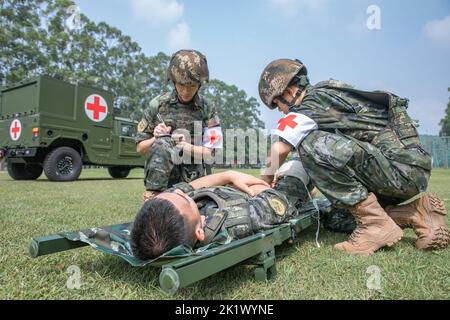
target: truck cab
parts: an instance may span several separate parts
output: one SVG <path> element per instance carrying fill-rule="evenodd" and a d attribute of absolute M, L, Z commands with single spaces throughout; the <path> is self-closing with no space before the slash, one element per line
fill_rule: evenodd
<path fill-rule="evenodd" d="M 110 92 L 80 84 L 72 84 L 46 76 L 39 77 L 6 87 L 0 90 L 0 157 L 6 158 L 8 172 L 14 180 L 35 180 L 44 172 L 50 181 L 72 181 L 78 178 L 84 165 L 95 165 L 107 167 L 111 177 L 124 179 L 132 168 L 143 167 L 145 159 L 136 152 L 134 137 L 136 133 L 137 122 L 130 119 L 116 117 L 113 113 L 114 96 Z"/>

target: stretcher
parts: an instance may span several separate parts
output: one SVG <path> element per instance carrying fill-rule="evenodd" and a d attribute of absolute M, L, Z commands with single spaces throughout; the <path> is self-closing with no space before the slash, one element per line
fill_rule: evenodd
<path fill-rule="evenodd" d="M 123 258 L 134 267 L 152 267 L 161 268 L 159 283 L 162 290 L 170 295 L 174 294 L 181 288 L 185 287 L 235 265 L 245 262 L 255 266 L 254 275 L 257 281 L 271 280 L 276 274 L 276 268 L 275 247 L 291 239 L 295 239 L 297 234 L 309 227 L 316 219 L 314 207 L 310 210 L 304 211 L 293 219 L 272 229 L 266 230 L 242 239 L 232 241 L 225 244 L 213 244 L 194 250 L 186 246 L 180 246 L 173 249 L 156 259 L 149 261 L 141 261 L 133 256 L 129 241 L 129 223 L 114 225 L 102 228 L 93 228 L 33 238 L 29 248 L 30 257 L 34 258 L 90 245 L 94 249 Z"/>

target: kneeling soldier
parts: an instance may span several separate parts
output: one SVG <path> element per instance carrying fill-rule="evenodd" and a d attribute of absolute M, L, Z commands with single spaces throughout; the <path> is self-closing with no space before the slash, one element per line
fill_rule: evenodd
<path fill-rule="evenodd" d="M 431 172 L 431 157 L 422 147 L 415 126 L 407 113 L 408 101 L 388 92 L 367 92 L 358 90 L 347 84 L 336 80 L 324 81 L 312 86 L 309 82 L 305 65 L 298 60 L 280 59 L 272 62 L 264 70 L 259 81 L 259 91 L 262 101 L 271 109 L 277 108 L 286 115 L 280 122 L 275 134 L 281 139 L 272 146 L 267 172 L 262 178 L 270 183 L 277 163 L 284 161 L 293 148 L 297 149 L 304 167 L 315 186 L 336 206 L 347 208 L 357 221 L 357 227 L 347 241 L 336 244 L 335 248 L 354 254 L 370 255 L 383 246 L 391 246 L 403 237 L 403 227 L 412 227 L 418 236 L 416 247 L 420 249 L 435 249 L 447 247 L 450 242 L 450 233 L 445 223 L 446 210 L 443 201 L 434 195 L 425 195 L 409 204 L 396 206 L 426 190 Z"/>

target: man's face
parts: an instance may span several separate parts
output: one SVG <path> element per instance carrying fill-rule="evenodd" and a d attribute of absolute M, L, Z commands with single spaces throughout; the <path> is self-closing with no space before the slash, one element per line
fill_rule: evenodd
<path fill-rule="evenodd" d="M 273 99 L 273 102 L 277 107 L 279 111 L 285 114 L 288 114 L 289 112 L 289 107 L 278 99 L 278 97 L 277 97 Z"/>
<path fill-rule="evenodd" d="M 295 95 L 299 89 L 300 88 L 293 86 L 291 86 L 287 88 L 286 89 L 281 96 L 287 101 L 291 101 L 295 96 Z M 285 114 L 289 114 L 289 106 L 284 103 L 277 97 L 273 98 L 273 103 L 277 106 L 279 111 Z M 296 104 L 302 102 L 298 100 L 297 99 Z"/>
<path fill-rule="evenodd" d="M 197 92 L 200 86 L 197 84 L 188 84 L 190 85 L 184 84 L 180 84 L 176 83 L 175 85 L 178 97 L 181 103 L 189 103 L 193 98 Z"/>
<path fill-rule="evenodd" d="M 165 199 L 169 201 L 176 207 L 186 220 L 193 223 L 196 227 L 196 229 L 203 229 L 205 225 L 205 216 L 201 215 L 196 204 L 194 200 L 185 194 L 185 193 L 178 189 L 176 189 L 175 192 L 165 192 L 158 195 L 157 198 Z M 203 240 L 202 238 L 198 240 Z"/>

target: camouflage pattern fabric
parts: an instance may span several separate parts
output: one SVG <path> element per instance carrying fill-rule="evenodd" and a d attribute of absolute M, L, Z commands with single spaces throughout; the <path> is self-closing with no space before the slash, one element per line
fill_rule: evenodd
<path fill-rule="evenodd" d="M 155 259 L 146 261 L 139 260 L 133 256 L 130 241 L 130 235 L 133 223 L 127 223 L 98 228 L 91 228 L 78 231 L 59 234 L 72 241 L 80 241 L 88 244 L 93 248 L 107 254 L 118 256 L 134 266 L 143 266 L 147 265 L 158 266 L 168 263 L 169 260 L 182 258 L 194 255 L 208 255 L 208 250 L 215 247 L 228 244 L 235 240 L 258 232 L 276 227 L 281 224 L 288 223 L 291 218 L 307 214 L 316 215 L 316 206 L 320 209 L 320 218 L 326 228 L 334 231 L 351 232 L 354 227 L 354 219 L 346 210 L 336 211 L 328 200 L 324 198 L 316 200 L 315 206 L 311 201 L 304 203 L 297 201 L 298 207 L 293 206 L 285 197 L 284 190 L 292 190 L 303 187 L 301 181 L 292 177 L 283 177 L 283 184 L 279 186 L 279 190 L 269 190 L 253 198 L 237 190 L 227 187 L 214 188 L 213 192 L 222 192 L 229 195 L 238 195 L 242 201 L 235 201 L 236 205 L 231 205 L 225 210 L 229 213 L 227 227 L 219 228 L 210 241 L 201 243 L 195 249 L 182 245 L 174 248 Z M 207 217 L 207 224 L 212 224 L 218 213 L 216 204 L 210 199 L 201 198 L 196 201 L 201 213 Z M 184 189 L 189 195 L 196 195 L 190 186 Z M 250 229 L 242 228 L 248 222 L 252 224 Z"/>
<path fill-rule="evenodd" d="M 163 191 L 175 184 L 181 182 L 190 182 L 204 175 L 205 170 L 203 164 L 175 164 L 174 159 L 181 159 L 180 155 L 180 149 L 177 148 L 175 142 L 169 137 L 158 137 L 149 152 L 145 163 L 144 174 L 144 183 L 147 191 Z"/>
<path fill-rule="evenodd" d="M 286 223 L 291 219 L 298 215 L 303 213 L 304 195 L 306 194 L 306 188 L 303 183 L 298 179 L 290 176 L 286 176 L 281 178 L 274 189 L 269 189 L 262 192 L 255 197 L 251 198 L 246 194 L 238 190 L 227 187 L 222 187 L 204 188 L 186 193 L 196 201 L 201 213 L 206 216 L 206 229 L 213 230 L 213 234 L 200 244 L 203 246 L 213 242 L 228 243 L 234 239 L 239 239 L 256 233 L 260 231 L 271 229 L 281 224 Z M 197 200 L 199 194 L 205 194 L 208 190 L 226 199 L 231 199 L 224 209 L 223 207 L 220 211 L 216 202 L 206 196 L 202 197 Z M 312 209 L 306 205 L 305 212 Z M 294 196 L 293 190 L 297 190 L 297 197 Z M 301 192 L 304 188 L 305 192 Z"/>
<path fill-rule="evenodd" d="M 209 80 L 209 72 L 206 58 L 203 54 L 198 51 L 194 50 L 180 50 L 173 55 L 169 64 L 168 71 L 168 79 L 175 83 L 188 85 L 197 84 L 201 84 Z"/>
<path fill-rule="evenodd" d="M 318 205 L 320 209 L 320 220 L 324 228 L 330 231 L 351 234 L 356 227 L 356 222 L 355 218 L 351 215 L 349 211 L 345 209 L 341 209 L 333 207 L 329 201 L 325 198 L 318 201 Z"/>
<path fill-rule="evenodd" d="M 152 138 L 154 129 L 160 122 L 157 117 L 158 112 L 161 115 L 166 125 L 171 127 L 173 131 L 180 129 L 184 129 L 188 131 L 192 139 L 192 143 L 196 142 L 201 146 L 201 137 L 197 137 L 199 141 L 194 141 L 195 123 L 201 124 L 200 131 L 204 128 L 218 126 L 220 122 L 216 108 L 205 98 L 198 93 L 189 104 L 184 104 L 179 101 L 176 90 L 172 91 L 158 96 L 152 100 L 148 109 L 144 110 L 143 117 L 139 123 L 138 128 L 138 132 L 136 138 L 136 143 Z"/>
<path fill-rule="evenodd" d="M 283 93 L 293 79 L 302 69 L 304 70 L 303 74 L 306 75 L 307 71 L 306 67 L 298 60 L 280 59 L 272 62 L 264 69 L 260 77 L 259 86 L 259 94 L 265 105 L 272 109 L 276 108 L 273 104 L 273 99 Z"/>
<path fill-rule="evenodd" d="M 152 138 L 154 129 L 160 122 L 157 117 L 158 112 L 160 114 L 166 125 L 172 127 L 172 133 L 182 133 L 187 131 L 191 137 L 191 143 L 197 145 L 202 145 L 202 135 L 194 136 L 195 130 L 202 133 L 204 128 L 218 126 L 220 122 L 215 108 L 200 95 L 196 95 L 191 103 L 187 104 L 183 104 L 179 102 L 175 89 L 172 92 L 159 96 L 152 100 L 149 109 L 144 111 L 144 115 L 138 126 L 138 132 L 136 138 L 136 143 Z M 159 137 L 150 150 L 145 165 L 145 177 L 144 182 L 147 190 L 152 191 L 162 191 L 181 181 L 188 182 L 204 175 L 204 168 L 202 164 L 195 164 L 193 159 L 191 159 L 191 164 L 174 164 L 172 156 L 174 152 L 178 152 L 175 147 L 175 143 L 168 137 Z"/>
<path fill-rule="evenodd" d="M 385 92 L 364 92 L 355 90 L 347 84 L 333 80 L 307 87 L 305 98 L 299 106 L 294 107 L 292 111 L 306 115 L 318 123 L 318 130 L 311 132 L 301 143 L 298 149 L 303 165 L 314 184 L 335 206 L 344 207 L 352 206 L 367 198 L 369 192 L 375 193 L 382 205 L 397 204 L 426 190 L 431 170 L 431 157 L 422 149 L 417 132 L 406 112 L 407 101 Z"/>
<path fill-rule="evenodd" d="M 145 261 L 140 260 L 134 257 L 132 252 L 130 240 L 130 235 L 132 227 L 132 223 L 126 223 L 106 227 L 85 229 L 78 231 L 61 233 L 60 235 L 72 241 L 80 241 L 88 244 L 93 248 L 107 254 L 117 256 L 125 260 L 133 266 L 144 266 L 150 264 L 155 266 L 159 266 L 168 262 L 168 260 L 177 259 L 197 254 L 190 247 L 182 245 L 172 249 L 156 259 Z"/>

